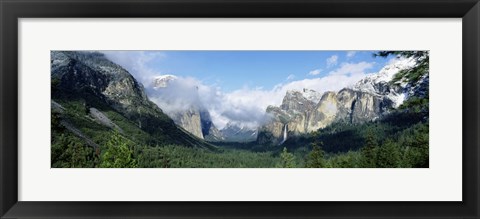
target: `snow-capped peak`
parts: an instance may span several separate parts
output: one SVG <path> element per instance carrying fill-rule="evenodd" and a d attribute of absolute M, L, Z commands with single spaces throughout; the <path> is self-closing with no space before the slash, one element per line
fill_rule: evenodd
<path fill-rule="evenodd" d="M 162 88 L 167 87 L 170 82 L 178 78 L 174 75 L 161 75 L 153 78 L 153 87 L 156 88 Z"/>
<path fill-rule="evenodd" d="M 390 61 L 390 63 L 385 66 L 377 73 L 373 73 L 368 75 L 364 78 L 351 87 L 355 90 L 365 91 L 371 93 L 377 93 L 378 92 L 374 85 L 383 82 L 389 82 L 393 79 L 394 75 L 402 70 L 413 67 L 416 63 L 415 59 L 411 58 L 395 58 Z"/>

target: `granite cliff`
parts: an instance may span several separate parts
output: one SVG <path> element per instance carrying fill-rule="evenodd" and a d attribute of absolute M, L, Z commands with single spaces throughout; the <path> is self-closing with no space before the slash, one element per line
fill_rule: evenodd
<path fill-rule="evenodd" d="M 407 69 L 415 65 L 415 60 L 411 59 L 403 59 L 388 65 L 381 69 L 378 73 L 369 75 L 352 86 L 342 89 L 337 92 L 332 91 L 328 91 L 322 94 L 312 90 L 304 89 L 300 91 L 296 90 L 287 91 L 285 96 L 280 106 L 271 106 L 267 107 L 266 112 L 270 117 L 269 122 L 259 128 L 258 143 L 265 143 L 282 144 L 290 135 L 298 135 L 312 132 L 325 127 L 335 122 L 341 122 L 357 124 L 375 120 L 386 114 L 392 109 L 400 106 L 403 101 L 415 92 L 418 92 L 422 86 L 410 87 L 405 84 L 398 84 L 390 83 L 395 74 L 402 70 Z M 421 82 L 428 85 L 428 76 Z"/>

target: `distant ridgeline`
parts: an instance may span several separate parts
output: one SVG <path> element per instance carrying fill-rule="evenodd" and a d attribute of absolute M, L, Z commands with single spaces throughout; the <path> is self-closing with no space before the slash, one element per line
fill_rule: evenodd
<path fill-rule="evenodd" d="M 219 131 L 212 122 L 208 111 L 201 107 L 193 107 L 181 112 L 165 112 L 149 100 L 142 85 L 125 69 L 107 59 L 101 52 L 71 52 L 53 51 L 51 57 L 52 167 L 428 167 L 428 114 L 429 52 L 378 52 L 377 56 L 385 57 L 391 55 L 398 55 L 398 61 L 384 67 L 379 73 L 366 77 L 351 87 L 344 88 L 337 92 L 326 92 L 322 94 L 312 90 L 288 91 L 280 106 L 269 106 L 266 111 L 272 119 L 257 130 L 248 129 L 230 124 Z M 165 88 L 175 77 L 158 77 L 154 82 L 157 89 Z"/>

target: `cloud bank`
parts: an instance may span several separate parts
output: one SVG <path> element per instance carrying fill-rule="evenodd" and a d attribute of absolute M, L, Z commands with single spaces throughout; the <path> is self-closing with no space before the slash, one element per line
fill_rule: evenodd
<path fill-rule="evenodd" d="M 220 86 L 216 85 L 209 85 L 196 78 L 190 77 L 177 77 L 169 83 L 168 87 L 156 89 L 153 84 L 154 78 L 163 74 L 148 67 L 148 63 L 160 58 L 163 55 L 138 52 L 106 52 L 107 57 L 127 70 L 138 80 L 145 86 L 149 98 L 154 102 L 163 110 L 168 113 L 187 110 L 191 107 L 198 107 L 206 109 L 210 114 L 213 122 L 217 128 L 221 129 L 230 123 L 251 128 L 257 127 L 266 121 L 267 117 L 265 112 L 267 107 L 271 105 L 279 106 L 282 102 L 283 98 L 288 90 L 301 90 L 304 88 L 311 89 L 321 93 L 328 91 L 337 91 L 341 89 L 352 85 L 367 75 L 367 71 L 372 68 L 375 63 L 371 62 L 363 62 L 355 63 L 345 62 L 340 64 L 337 68 L 332 70 L 322 77 L 313 78 L 298 80 L 294 80 L 294 77 L 269 89 L 245 86 L 239 89 L 229 92 L 223 92 Z M 336 65 L 338 57 L 332 59 L 333 55 L 330 59 L 331 65 Z M 319 75 L 314 73 L 309 71 L 309 75 Z"/>

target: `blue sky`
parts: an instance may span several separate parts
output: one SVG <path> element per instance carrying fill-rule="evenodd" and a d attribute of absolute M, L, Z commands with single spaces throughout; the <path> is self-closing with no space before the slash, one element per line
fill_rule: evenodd
<path fill-rule="evenodd" d="M 323 77 L 343 64 L 348 63 L 356 63 L 363 62 L 374 63 L 370 68 L 366 69 L 367 73 L 376 72 L 384 65 L 387 59 L 381 58 L 374 58 L 371 51 L 359 51 L 355 52 L 345 51 L 157 51 L 147 51 L 143 54 L 154 58 L 145 63 L 146 67 L 160 74 L 171 74 L 184 77 L 194 77 L 206 84 L 220 86 L 222 91 L 229 92 L 246 86 L 251 87 L 261 87 L 267 89 L 271 89 L 276 85 L 290 81 L 310 78 Z M 314 73 L 321 72 L 315 75 L 309 74 L 310 72 Z"/>

